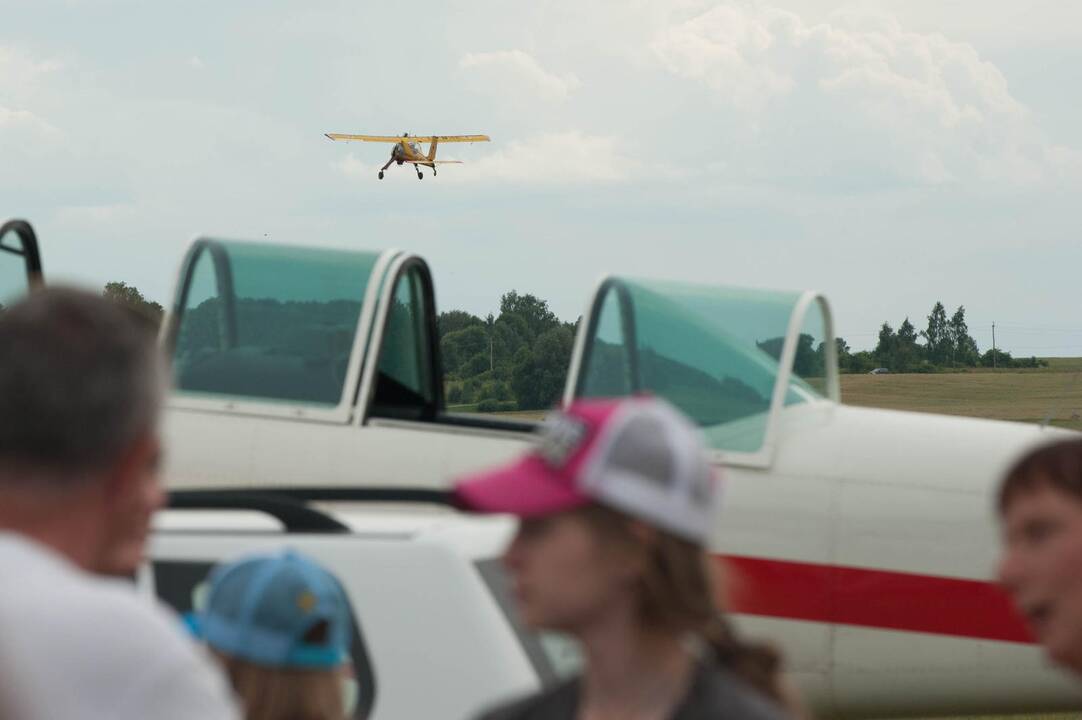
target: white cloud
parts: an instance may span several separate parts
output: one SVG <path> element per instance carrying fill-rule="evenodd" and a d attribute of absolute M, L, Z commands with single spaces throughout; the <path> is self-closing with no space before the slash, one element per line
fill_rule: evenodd
<path fill-rule="evenodd" d="M 0 47 L 0 89 L 5 95 L 20 94 L 29 90 L 34 87 L 41 77 L 60 69 L 63 65 L 55 60 L 38 60 L 33 58 L 14 47 Z"/>
<path fill-rule="evenodd" d="M 187 61 L 187 65 L 193 69 L 197 70 L 201 70 L 205 68 L 205 64 L 203 60 L 197 55 L 192 55 Z"/>
<path fill-rule="evenodd" d="M 640 169 L 639 163 L 623 154 L 618 138 L 610 136 L 593 136 L 576 131 L 537 135 L 527 140 L 511 141 L 501 148 L 464 167 L 463 178 L 479 181 L 485 180 L 548 184 L 613 183 L 623 181 L 636 174 Z"/>
<path fill-rule="evenodd" d="M 0 130 L 27 129 L 34 133 L 54 138 L 59 134 L 58 130 L 28 110 L 15 110 L 0 106 Z"/>
<path fill-rule="evenodd" d="M 355 153 L 351 151 L 344 155 L 340 158 L 331 162 L 331 168 L 348 178 L 353 178 L 368 177 L 375 174 L 380 166 L 366 163 L 359 159 Z"/>
<path fill-rule="evenodd" d="M 658 62 L 673 75 L 706 85 L 716 106 L 737 116 L 731 151 L 745 160 L 740 164 L 752 177 L 851 178 L 860 183 L 873 176 L 916 185 L 975 180 L 1025 183 L 1042 179 L 1062 164 L 1064 149 L 1052 147 L 1040 134 L 1029 111 L 1013 97 L 1003 74 L 968 44 L 947 39 L 943 35 L 908 32 L 889 17 L 834 16 L 829 23 L 810 25 L 793 13 L 756 3 L 735 2 L 716 6 L 684 22 L 672 24 L 656 35 L 650 46 Z"/>
<path fill-rule="evenodd" d="M 532 55 L 518 49 L 484 53 L 468 53 L 461 58 L 459 64 L 460 69 L 470 71 L 480 83 L 493 86 L 496 92 L 507 92 L 517 95 L 526 95 L 552 102 L 566 101 L 581 84 L 574 74 L 557 75 L 544 69 Z"/>
<path fill-rule="evenodd" d="M 12 133 L 16 133 L 21 138 L 56 140 L 60 132 L 31 108 L 45 76 L 59 69 L 62 64 L 52 60 L 41 61 L 30 57 L 17 49 L 9 47 L 0 47 L 0 130 L 11 139 Z"/>
<path fill-rule="evenodd" d="M 78 226 L 88 223 L 113 223 L 135 217 L 137 210 L 136 205 L 129 203 L 118 203 L 116 204 L 94 205 L 82 205 L 66 206 L 58 208 L 56 218 L 59 223 L 67 223 Z"/>

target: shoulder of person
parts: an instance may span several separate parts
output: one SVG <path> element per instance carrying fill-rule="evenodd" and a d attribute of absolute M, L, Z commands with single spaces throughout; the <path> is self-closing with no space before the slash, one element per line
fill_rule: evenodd
<path fill-rule="evenodd" d="M 11 602 L 19 606 L 23 618 L 40 622 L 42 628 L 63 629 L 63 634 L 69 642 L 104 640 L 111 649 L 141 651 L 149 646 L 160 652 L 173 648 L 184 649 L 192 645 L 191 639 L 185 637 L 180 618 L 153 598 L 142 595 L 130 580 L 99 577 L 51 558 L 45 558 L 42 567 L 31 573 L 22 592 L 11 598 Z"/>
<path fill-rule="evenodd" d="M 45 549 L 26 543 L 0 542 L 0 559 L 14 561 L 21 583 L 10 583 L 0 594 L 0 627 L 7 656 L 20 680 L 21 692 L 35 705 L 47 706 L 45 716 L 126 717 L 191 717 L 191 707 L 205 708 L 204 718 L 235 718 L 222 673 L 213 671 L 210 660 L 186 634 L 178 617 L 151 598 L 142 596 L 129 580 L 101 578 L 84 572 Z M 68 694 L 50 692 L 58 677 L 68 678 Z M 80 709 L 72 715 L 64 704 L 67 695 Z M 179 697 L 166 699 L 165 693 L 172 689 Z"/>
<path fill-rule="evenodd" d="M 478 720 L 574 720 L 578 699 L 578 679 L 569 679 L 538 692 L 500 705 L 480 715 Z"/>
<path fill-rule="evenodd" d="M 790 720 L 790 715 L 780 705 L 728 671 L 711 663 L 700 665 L 691 689 L 677 716 L 678 720 L 704 720 L 708 718 L 725 717 L 734 720 Z"/>

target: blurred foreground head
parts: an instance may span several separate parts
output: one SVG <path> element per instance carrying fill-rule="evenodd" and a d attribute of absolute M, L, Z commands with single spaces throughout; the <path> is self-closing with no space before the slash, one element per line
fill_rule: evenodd
<path fill-rule="evenodd" d="M 1003 548 L 998 569 L 1000 579 L 1052 660 L 1082 676 L 1082 439 L 1068 439 L 1042 446 L 1026 454 L 1009 470 L 1000 487 L 998 505 L 1003 533 Z"/>
<path fill-rule="evenodd" d="M 623 616 L 625 633 L 642 638 L 697 639 L 712 650 L 717 662 L 772 698 L 781 699 L 778 671 L 780 659 L 771 649 L 737 639 L 719 607 L 712 560 L 707 551 L 716 516 L 716 480 L 698 429 L 670 404 L 658 398 L 640 397 L 614 400 L 581 400 L 549 416 L 536 447 L 510 464 L 460 480 L 455 489 L 460 504 L 476 512 L 514 514 L 520 518 L 519 530 L 503 557 L 521 617 L 527 626 L 566 632 L 585 641 Z"/>
<path fill-rule="evenodd" d="M 89 292 L 62 288 L 42 289 L 0 313 L 0 530 L 20 532 L 60 552 L 85 569 L 106 574 L 128 574 L 140 562 L 152 514 L 165 500 L 157 472 L 159 454 L 158 423 L 164 387 L 164 370 L 151 327 L 131 311 Z"/>
<path fill-rule="evenodd" d="M 348 598 L 336 577 L 313 559 L 293 550 L 250 554 L 215 568 L 201 596 L 195 599 L 196 610 L 189 619 L 191 627 L 223 663 L 229 677 L 244 706 L 247 720 L 342 720 L 354 713 L 357 695 L 350 654 L 353 632 Z"/>

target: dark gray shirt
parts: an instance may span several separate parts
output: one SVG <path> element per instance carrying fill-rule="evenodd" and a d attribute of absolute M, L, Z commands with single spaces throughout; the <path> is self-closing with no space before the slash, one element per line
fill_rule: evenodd
<path fill-rule="evenodd" d="M 729 673 L 709 663 L 700 663 L 687 693 L 669 720 L 791 720 L 789 715 L 769 699 Z M 482 715 L 479 720 L 577 720 L 580 686 L 579 679 L 575 678 L 556 685 L 530 697 L 513 702 Z"/>

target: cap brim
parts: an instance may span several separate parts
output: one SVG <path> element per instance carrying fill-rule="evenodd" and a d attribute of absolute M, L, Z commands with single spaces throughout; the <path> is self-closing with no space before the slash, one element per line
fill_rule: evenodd
<path fill-rule="evenodd" d="M 527 456 L 508 465 L 486 472 L 464 478 L 456 483 L 455 492 L 459 505 L 469 510 L 482 513 L 506 513 L 524 517 L 535 517 L 580 507 L 589 503 L 590 498 L 568 486 L 543 460 L 535 456 Z"/>

